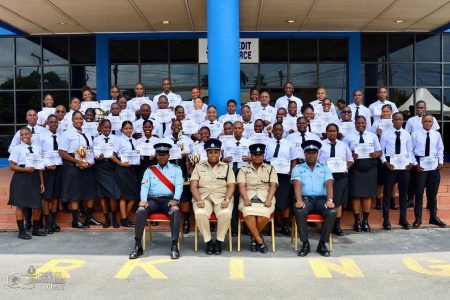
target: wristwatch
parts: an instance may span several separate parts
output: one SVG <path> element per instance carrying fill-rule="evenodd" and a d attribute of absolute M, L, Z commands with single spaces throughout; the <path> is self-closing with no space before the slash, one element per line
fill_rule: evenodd
<path fill-rule="evenodd" d="M 333 199 L 329 199 L 326 201 L 333 203 Z"/>

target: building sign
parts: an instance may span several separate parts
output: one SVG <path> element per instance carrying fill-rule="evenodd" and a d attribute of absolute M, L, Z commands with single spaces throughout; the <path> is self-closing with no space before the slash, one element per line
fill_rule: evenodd
<path fill-rule="evenodd" d="M 240 63 L 259 63 L 259 39 L 245 38 L 239 39 L 240 59 Z M 208 63 L 207 53 L 208 53 L 207 43 L 207 39 L 199 39 L 199 63 Z"/>

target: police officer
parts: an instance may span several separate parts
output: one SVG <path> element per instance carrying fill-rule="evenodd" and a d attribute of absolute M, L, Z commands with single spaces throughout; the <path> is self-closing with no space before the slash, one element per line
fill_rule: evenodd
<path fill-rule="evenodd" d="M 142 255 L 143 252 L 141 240 L 147 219 L 149 214 L 159 212 L 169 215 L 172 238 L 171 254 L 170 255 L 171 259 L 177 259 L 181 256 L 178 247 L 178 242 L 180 226 L 179 207 L 178 207 L 183 188 L 183 178 L 181 168 L 168 162 L 169 158 L 169 152 L 172 146 L 167 143 L 159 143 L 154 145 L 158 164 L 150 167 L 146 170 L 142 179 L 140 196 L 141 200 L 136 214 L 135 235 L 135 246 L 129 256 L 130 259 L 135 259 Z"/>
<path fill-rule="evenodd" d="M 210 255 L 213 253 L 219 256 L 222 252 L 222 244 L 225 238 L 227 231 L 230 230 L 230 222 L 232 215 L 234 203 L 231 201 L 235 188 L 235 176 L 233 172 L 232 167 L 225 163 L 220 161 L 220 152 L 222 144 L 220 140 L 212 138 L 206 141 L 204 147 L 207 153 L 207 161 L 198 163 L 195 167 L 191 176 L 190 186 L 191 188 L 193 207 L 197 225 L 203 236 L 206 247 L 206 254 Z M 212 240 L 209 220 L 213 212 L 216 216 L 218 221 L 217 228 L 217 235 L 215 243 Z"/>
<path fill-rule="evenodd" d="M 321 235 L 317 250 L 320 255 L 328 257 L 330 253 L 325 243 L 329 238 L 330 233 L 335 221 L 336 215 L 335 206 L 333 202 L 333 178 L 330 169 L 325 165 L 318 162 L 318 151 L 322 146 L 320 142 L 312 140 L 308 140 L 302 144 L 306 159 L 305 163 L 298 165 L 292 170 L 291 181 L 293 183 L 296 203 L 294 211 L 298 228 L 300 232 L 300 238 L 302 242 L 302 246 L 297 256 L 305 256 L 311 251 L 308 239 L 307 227 L 307 217 L 309 213 L 316 212 L 324 216 L 325 220 L 321 231 Z"/>

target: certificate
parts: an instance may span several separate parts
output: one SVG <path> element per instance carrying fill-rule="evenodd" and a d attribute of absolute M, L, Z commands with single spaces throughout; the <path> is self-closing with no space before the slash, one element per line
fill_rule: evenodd
<path fill-rule="evenodd" d="M 326 128 L 327 124 L 323 119 L 314 119 L 310 121 L 311 133 L 321 134 L 326 132 Z"/>
<path fill-rule="evenodd" d="M 181 98 L 175 97 L 177 98 L 172 98 L 168 99 L 169 105 L 170 108 L 174 108 L 179 105 L 180 105 L 181 100 L 179 99 Z"/>
<path fill-rule="evenodd" d="M 258 112 L 261 108 L 261 103 L 258 101 L 254 102 L 247 102 L 246 105 L 248 105 L 253 113 L 254 113 Z"/>
<path fill-rule="evenodd" d="M 264 133 L 255 133 L 251 135 L 249 139 L 251 140 L 250 144 L 255 144 L 259 143 L 266 144 L 267 142 L 268 136 Z"/>
<path fill-rule="evenodd" d="M 227 114 L 226 114 L 222 116 L 221 121 L 223 123 L 230 121 L 233 123 L 240 120 L 240 116 L 236 114 L 231 115 Z"/>
<path fill-rule="evenodd" d="M 390 156 L 390 165 L 391 163 L 394 167 L 394 170 L 406 170 L 406 167 L 410 164 L 410 160 L 408 156 L 409 155 L 394 154 Z"/>
<path fill-rule="evenodd" d="M 290 161 L 286 159 L 278 158 L 272 158 L 270 161 L 270 163 L 275 169 L 277 173 L 284 174 L 289 174 L 290 170 Z"/>
<path fill-rule="evenodd" d="M 97 159 L 102 153 L 104 158 L 111 158 L 113 154 L 113 144 L 107 143 L 101 143 L 94 145 L 93 152 L 94 150 L 94 155 Z"/>
<path fill-rule="evenodd" d="M 373 111 L 374 116 L 381 116 L 382 110 L 382 105 L 376 105 L 378 106 L 374 106 Z"/>
<path fill-rule="evenodd" d="M 212 124 L 204 124 L 210 129 L 211 135 L 211 137 L 216 138 L 220 135 L 222 131 L 221 124 L 219 123 L 216 123 Z"/>
<path fill-rule="evenodd" d="M 130 121 L 132 122 L 136 120 L 136 116 L 134 111 L 130 109 L 122 109 L 119 114 L 122 118 L 122 121 Z"/>
<path fill-rule="evenodd" d="M 128 163 L 132 165 L 140 165 L 140 154 L 139 150 L 123 150 L 120 157 L 122 162 L 124 163 Z"/>
<path fill-rule="evenodd" d="M 360 143 L 355 145 L 355 153 L 359 154 L 358 155 L 358 159 L 365 159 L 370 158 L 370 153 L 372 153 L 374 152 L 374 148 L 373 143 Z"/>
<path fill-rule="evenodd" d="M 293 117 L 285 117 L 283 120 L 283 127 L 285 131 L 289 131 L 292 130 L 296 131 L 297 129 L 297 119 Z"/>
<path fill-rule="evenodd" d="M 95 101 L 83 101 L 82 103 L 81 101 L 80 111 L 84 114 L 87 109 L 90 108 L 94 108 L 92 109 L 99 108 L 99 102 Z"/>
<path fill-rule="evenodd" d="M 86 161 L 90 164 L 92 165 L 95 164 L 95 158 L 94 153 L 92 149 L 87 149 L 86 152 Z"/>
<path fill-rule="evenodd" d="M 263 119 L 261 120 L 272 122 L 274 115 L 268 110 L 261 109 L 255 113 L 256 117 L 256 119 Z"/>
<path fill-rule="evenodd" d="M 425 171 L 432 171 L 437 169 L 438 167 L 438 158 L 435 156 L 428 156 L 424 157 L 421 157 L 420 160 L 420 167 Z"/>
<path fill-rule="evenodd" d="M 60 156 L 59 155 L 58 151 L 54 150 L 56 151 L 50 151 L 43 153 L 43 165 L 44 167 L 51 166 L 62 165 L 62 160 Z"/>
<path fill-rule="evenodd" d="M 229 140 L 230 140 L 234 139 L 234 135 L 221 135 L 219 138 L 219 139 L 222 143 L 223 145 Z"/>
<path fill-rule="evenodd" d="M 182 152 L 180 148 L 179 144 L 173 144 L 171 149 L 169 151 L 169 157 L 171 160 L 174 159 L 181 159 L 182 157 Z"/>
<path fill-rule="evenodd" d="M 172 121 L 172 117 L 173 115 L 170 109 L 158 109 L 153 115 L 154 118 L 160 123 L 169 123 Z"/>
<path fill-rule="evenodd" d="M 355 126 L 356 125 L 352 122 L 341 122 L 339 126 L 339 132 L 344 136 L 346 136 L 356 131 Z"/>
<path fill-rule="evenodd" d="M 133 100 L 134 108 L 135 111 L 139 110 L 142 104 L 147 104 L 151 106 L 152 103 L 148 97 L 137 97 L 132 99 L 129 101 Z"/>
<path fill-rule="evenodd" d="M 28 153 L 26 154 L 26 158 L 25 167 L 27 168 L 42 169 L 44 168 L 42 156 L 40 154 L 36 153 Z"/>
<path fill-rule="evenodd" d="M 141 156 L 155 156 L 155 150 L 153 144 L 144 142 L 138 145 L 137 144 L 137 149 L 138 149 Z"/>
<path fill-rule="evenodd" d="M 195 120 L 189 119 L 191 120 L 183 120 L 181 121 L 183 130 L 183 133 L 188 135 L 197 134 L 198 132 L 199 127 L 197 122 Z"/>
<path fill-rule="evenodd" d="M 110 120 L 111 124 L 111 129 L 114 130 L 120 130 L 123 120 L 122 122 L 122 117 L 118 116 L 108 116 L 107 119 Z"/>
<path fill-rule="evenodd" d="M 347 164 L 345 160 L 341 158 L 337 157 L 331 157 L 327 159 L 327 165 L 333 174 L 334 173 L 346 173 L 347 171 Z"/>
<path fill-rule="evenodd" d="M 182 101 L 181 103 L 181 107 L 182 105 L 185 111 L 186 116 L 187 115 L 191 114 L 194 109 L 193 108 L 193 102 L 191 101 Z"/>
<path fill-rule="evenodd" d="M 90 135 L 91 136 L 97 136 L 98 134 L 98 122 L 84 122 L 82 127 L 84 131 Z"/>
<path fill-rule="evenodd" d="M 117 100 L 101 100 L 100 103 L 100 108 L 106 112 L 106 111 L 110 111 L 111 107 L 112 104 L 117 102 L 115 101 Z"/>
<path fill-rule="evenodd" d="M 382 130 L 382 132 L 385 132 L 392 128 L 393 128 L 393 126 L 392 119 L 380 119 L 380 121 L 378 125 L 378 128 Z"/>
<path fill-rule="evenodd" d="M 206 117 L 206 113 L 202 110 L 192 110 L 190 114 L 189 115 L 189 119 L 196 121 L 199 124 L 205 121 Z"/>
<path fill-rule="evenodd" d="M 252 123 L 250 124 L 243 124 L 244 126 L 244 130 L 243 135 L 246 137 L 250 137 L 253 133 L 254 135 L 254 124 Z"/>
<path fill-rule="evenodd" d="M 227 157 L 231 156 L 233 158 L 232 161 L 233 162 L 243 162 L 243 156 L 248 156 L 248 150 L 247 146 L 229 146 L 224 150 L 226 150 L 225 153 L 227 153 L 223 156 Z"/>

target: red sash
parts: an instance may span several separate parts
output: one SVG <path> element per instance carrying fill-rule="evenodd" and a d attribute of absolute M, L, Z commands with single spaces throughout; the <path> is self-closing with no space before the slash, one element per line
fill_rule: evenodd
<path fill-rule="evenodd" d="M 156 166 L 151 166 L 150 169 L 161 182 L 173 193 L 175 193 L 175 187 L 173 183 L 169 181 L 165 175 L 158 170 Z"/>

